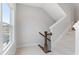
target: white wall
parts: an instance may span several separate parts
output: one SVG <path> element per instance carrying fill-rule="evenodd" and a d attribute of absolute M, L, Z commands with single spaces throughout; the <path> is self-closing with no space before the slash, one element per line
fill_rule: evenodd
<path fill-rule="evenodd" d="M 75 29 L 75 54 L 78 55 L 79 55 L 79 28 L 77 29 Z"/>
<path fill-rule="evenodd" d="M 64 13 L 58 4 L 54 3 L 47 3 L 45 4 L 44 4 L 42 8 L 53 18 L 57 21 L 64 16 Z"/>
<path fill-rule="evenodd" d="M 36 7 L 40 8 L 43 7 L 44 3 L 21 3 L 21 4 L 29 6 Z"/>
<path fill-rule="evenodd" d="M 44 40 L 43 37 L 38 33 L 41 32 L 43 33 L 45 31 L 49 31 L 49 27 L 54 23 L 54 19 L 53 19 L 46 13 L 41 9 L 40 8 L 36 8 L 25 5 L 17 4 L 17 9 L 16 22 L 16 28 L 17 36 L 16 34 L 17 40 L 17 47 L 23 47 L 24 46 L 25 47 L 29 45 L 40 44 L 38 43 L 43 43 Z"/>
<path fill-rule="evenodd" d="M 78 55 L 79 55 L 79 21 L 78 21 L 74 24 L 73 28 L 74 26 L 75 32 L 75 54 Z"/>
<path fill-rule="evenodd" d="M 67 15 L 66 19 L 67 17 L 69 20 L 69 17 L 71 22 L 73 20 L 74 22 L 74 7 L 72 3 L 61 3 L 59 4 L 62 9 L 64 10 Z"/>
<path fill-rule="evenodd" d="M 75 21 L 76 23 L 79 19 L 79 3 L 74 3 L 74 11 Z"/>
<path fill-rule="evenodd" d="M 1 19 L 1 2 L 0 4 L 0 21 Z"/>
<path fill-rule="evenodd" d="M 58 5 L 63 9 L 61 10 L 64 10 L 66 14 L 65 18 L 62 18 L 58 20 L 60 22 L 58 23 L 53 27 L 51 27 L 51 30 L 54 35 L 52 37 L 52 49 L 54 45 L 55 46 L 57 41 L 64 35 L 67 30 L 67 29 L 70 25 L 70 23 L 71 25 L 74 20 L 74 12 L 73 8 L 71 4 L 66 4 L 62 3 Z M 63 19 L 62 20 L 62 21 L 59 20 Z"/>

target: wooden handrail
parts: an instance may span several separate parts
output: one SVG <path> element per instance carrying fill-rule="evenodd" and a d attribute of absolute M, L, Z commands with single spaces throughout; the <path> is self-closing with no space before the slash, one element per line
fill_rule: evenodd
<path fill-rule="evenodd" d="M 40 34 L 44 37 L 46 36 L 44 35 L 43 35 L 40 31 L 39 34 Z M 46 37 L 47 40 L 51 41 L 51 40 Z"/>

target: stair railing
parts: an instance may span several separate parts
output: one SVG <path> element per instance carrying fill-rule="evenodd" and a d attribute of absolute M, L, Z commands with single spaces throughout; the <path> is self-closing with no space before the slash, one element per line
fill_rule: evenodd
<path fill-rule="evenodd" d="M 39 34 L 43 36 L 45 40 L 44 45 L 44 46 L 43 48 L 40 44 L 39 46 L 45 53 L 52 52 L 48 50 L 48 47 L 47 40 L 50 41 L 52 40 L 48 39 L 48 35 L 52 35 L 52 33 L 48 33 L 46 30 L 43 35 L 40 31 Z"/>

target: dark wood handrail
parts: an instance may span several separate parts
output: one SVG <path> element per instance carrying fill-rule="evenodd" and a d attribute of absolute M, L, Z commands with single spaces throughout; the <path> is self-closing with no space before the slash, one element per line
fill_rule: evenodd
<path fill-rule="evenodd" d="M 43 36 L 45 40 L 44 42 L 44 46 L 43 48 L 40 44 L 39 47 L 46 53 L 51 52 L 51 50 L 48 50 L 48 45 L 47 40 L 52 41 L 46 37 L 49 35 L 52 35 L 52 33 L 49 33 L 46 31 L 45 30 L 43 35 L 40 31 L 39 34 Z"/>
<path fill-rule="evenodd" d="M 46 36 L 44 35 L 43 35 L 40 31 L 39 34 L 40 34 L 44 37 Z M 51 40 L 46 37 L 47 40 L 51 41 Z"/>

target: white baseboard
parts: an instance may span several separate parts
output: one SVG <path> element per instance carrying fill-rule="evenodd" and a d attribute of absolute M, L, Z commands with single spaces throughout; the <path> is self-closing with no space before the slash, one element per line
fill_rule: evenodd
<path fill-rule="evenodd" d="M 51 45 L 52 46 L 51 49 L 52 47 L 52 51 L 54 47 L 57 42 L 59 42 L 60 38 L 61 40 L 62 38 L 69 30 L 70 28 L 71 30 L 73 22 L 65 29 L 67 30 L 63 30 L 65 31 L 54 41 Z"/>

